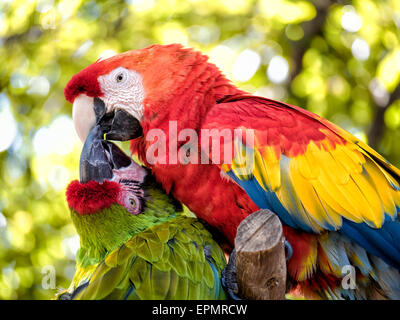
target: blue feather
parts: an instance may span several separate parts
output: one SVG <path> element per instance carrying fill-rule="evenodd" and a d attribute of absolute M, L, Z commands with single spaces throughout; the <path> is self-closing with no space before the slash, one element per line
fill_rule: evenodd
<path fill-rule="evenodd" d="M 275 193 L 265 191 L 254 177 L 246 180 L 239 180 L 236 176 L 231 169 L 227 173 L 237 184 L 243 188 L 256 205 L 260 208 L 264 209 L 268 209 L 272 211 L 279 216 L 283 224 L 287 225 L 293 228 L 300 228 L 305 231 L 309 232 L 313 232 L 312 229 L 298 218 L 289 214 L 289 213 L 283 206 L 277 197 Z"/>
<path fill-rule="evenodd" d="M 374 265 L 377 272 L 377 281 L 381 287 L 390 299 L 394 299 L 399 300 L 400 298 L 400 276 L 399 271 L 387 265 L 383 261 L 376 257 L 372 257 L 372 261 Z"/>
<path fill-rule="evenodd" d="M 379 257 L 391 266 L 400 269 L 400 222 L 394 219 L 386 213 L 384 225 L 379 229 L 372 228 L 365 223 L 355 223 L 343 217 L 342 227 L 338 231 L 345 235 L 365 249 L 370 253 Z M 253 177 L 246 180 L 241 180 L 236 177 L 232 170 L 226 172 L 235 182 L 241 186 L 255 203 L 259 208 L 268 209 L 276 213 L 284 224 L 294 228 L 299 228 L 307 232 L 313 232 L 310 227 L 295 216 L 291 215 L 283 206 L 277 197 L 275 193 L 266 191 L 261 187 L 257 180 Z M 326 229 L 333 231 L 329 228 Z"/>
<path fill-rule="evenodd" d="M 346 219 L 343 219 L 342 227 L 339 231 L 364 248 L 370 253 L 380 258 L 390 265 L 400 270 L 400 253 L 399 242 L 394 242 L 390 235 L 393 231 L 399 233 L 400 233 L 400 225 L 399 221 L 391 221 L 385 222 L 383 226 L 379 229 L 370 228 L 366 223 L 356 223 Z"/>

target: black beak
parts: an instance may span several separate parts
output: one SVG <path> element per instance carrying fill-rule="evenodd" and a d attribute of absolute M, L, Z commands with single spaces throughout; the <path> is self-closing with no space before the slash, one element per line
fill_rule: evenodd
<path fill-rule="evenodd" d="M 137 119 L 129 114 L 123 110 L 116 111 L 111 124 L 111 130 L 105 134 L 105 138 L 108 140 L 127 141 L 138 137 L 143 134 L 141 125 Z"/>
<path fill-rule="evenodd" d="M 106 139 L 108 140 L 125 141 L 133 139 L 138 137 L 143 134 L 142 128 L 138 120 L 127 112 L 123 110 L 118 110 L 114 112 L 110 113 L 105 113 L 105 104 L 101 99 L 96 97 L 94 100 L 94 109 L 95 111 L 97 124 L 101 127 Z"/>
<path fill-rule="evenodd" d="M 131 158 L 127 156 L 124 152 L 111 142 L 107 141 L 103 139 L 103 129 L 97 124 L 90 132 L 85 142 L 81 153 L 80 164 L 80 183 L 86 183 L 92 180 L 100 182 L 113 178 L 113 169 L 118 169 L 129 166 L 132 162 Z"/>

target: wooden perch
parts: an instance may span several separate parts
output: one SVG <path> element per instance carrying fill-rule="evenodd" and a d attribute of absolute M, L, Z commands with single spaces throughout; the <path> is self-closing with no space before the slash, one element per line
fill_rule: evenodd
<path fill-rule="evenodd" d="M 246 299 L 259 300 L 280 300 L 285 299 L 286 283 L 286 263 L 284 241 L 282 226 L 280 220 L 275 214 L 268 210 L 259 210 L 242 221 L 238 228 L 237 235 L 235 239 L 236 257 L 236 275 L 238 286 L 240 296 Z"/>

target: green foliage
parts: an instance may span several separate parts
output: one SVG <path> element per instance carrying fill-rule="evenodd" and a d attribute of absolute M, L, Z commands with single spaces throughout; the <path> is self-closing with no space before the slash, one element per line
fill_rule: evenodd
<path fill-rule="evenodd" d="M 37 0 L 4 0 L 0 5 L 0 155 L 0 299 L 47 299 L 54 296 L 56 289 L 43 289 L 44 266 L 53 266 L 56 274 L 56 287 L 67 287 L 73 274 L 77 239 L 70 218 L 64 195 L 68 182 L 78 177 L 78 167 L 81 144 L 75 134 L 71 121 L 71 105 L 64 101 L 63 88 L 71 76 L 100 57 L 157 43 L 179 42 L 203 51 L 239 86 L 245 90 L 301 106 L 321 115 L 343 127 L 370 144 L 396 165 L 400 166 L 400 107 L 398 99 L 400 95 L 400 4 L 399 0 L 311 1 L 269 0 L 132 0 L 123 1 Z"/>

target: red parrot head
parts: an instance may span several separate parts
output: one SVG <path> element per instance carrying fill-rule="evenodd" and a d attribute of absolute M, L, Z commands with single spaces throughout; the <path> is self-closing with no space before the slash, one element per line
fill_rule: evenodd
<path fill-rule="evenodd" d="M 125 141 L 141 136 L 146 129 L 149 122 L 167 118 L 171 118 L 171 112 L 178 114 L 187 113 L 192 119 L 210 104 L 228 95 L 240 92 L 222 75 L 216 66 L 208 62 L 208 57 L 192 49 L 186 49 L 177 44 L 171 45 L 154 45 L 140 50 L 130 51 L 102 60 L 97 61 L 72 77 L 64 91 L 66 99 L 73 104 L 73 117 L 76 130 L 81 140 L 85 141 L 91 131 L 97 123 L 107 139 Z M 195 106 L 198 110 L 189 110 L 189 106 Z"/>

